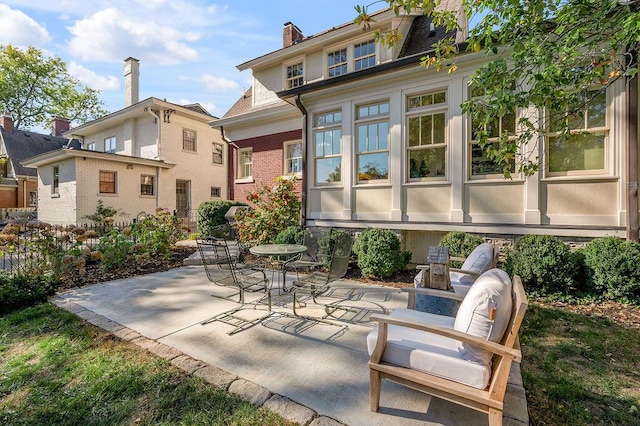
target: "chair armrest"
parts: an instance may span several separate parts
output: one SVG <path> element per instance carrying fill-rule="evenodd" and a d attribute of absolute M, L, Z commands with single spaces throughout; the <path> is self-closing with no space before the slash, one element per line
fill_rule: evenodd
<path fill-rule="evenodd" d="M 464 257 L 450 257 L 449 260 L 452 261 L 458 261 L 463 262 L 468 258 Z"/>
<path fill-rule="evenodd" d="M 417 264 L 416 269 L 425 270 L 425 271 L 430 269 L 430 265 L 418 265 Z"/>
<path fill-rule="evenodd" d="M 494 354 L 512 359 L 513 361 L 520 362 L 522 357 L 520 349 L 510 348 L 498 343 L 493 342 L 465 333 L 452 329 L 412 320 L 402 319 L 397 318 L 386 315 L 375 314 L 370 316 L 370 320 L 379 322 L 378 327 L 386 329 L 388 325 L 392 325 L 410 328 L 439 335 L 473 345 L 477 346 Z M 379 330 L 379 339 L 381 334 L 385 337 L 384 345 L 386 345 L 386 340 L 387 330 Z M 373 354 L 377 354 L 378 342 L 372 356 L 373 362 Z M 379 358 L 378 360 L 374 362 L 379 362 Z"/>
<path fill-rule="evenodd" d="M 439 297 L 455 300 L 460 302 L 464 299 L 464 295 L 459 294 L 443 290 L 428 288 L 402 287 L 401 290 L 403 292 L 411 293 L 415 295 L 423 295 Z"/>
<path fill-rule="evenodd" d="M 452 272 L 456 272 L 464 274 L 473 276 L 478 277 L 482 274 L 474 271 L 455 268 L 450 268 L 449 271 Z"/>

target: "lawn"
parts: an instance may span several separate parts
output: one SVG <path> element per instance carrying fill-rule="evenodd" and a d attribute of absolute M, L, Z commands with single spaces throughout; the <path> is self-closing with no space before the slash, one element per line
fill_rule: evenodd
<path fill-rule="evenodd" d="M 0 425 L 175 425 L 286 425 L 291 424 L 272 412 L 257 408 L 226 392 L 215 388 L 199 378 L 188 376 L 166 361 L 130 343 L 122 341 L 110 334 L 85 323 L 74 315 L 48 304 L 44 304 L 0 317 Z"/>

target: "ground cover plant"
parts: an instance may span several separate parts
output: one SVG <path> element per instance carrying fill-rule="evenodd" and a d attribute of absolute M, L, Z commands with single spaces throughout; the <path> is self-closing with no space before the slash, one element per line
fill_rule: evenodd
<path fill-rule="evenodd" d="M 201 425 L 282 425 L 290 424 L 272 412 L 257 408 L 222 390 L 217 389 L 199 378 L 188 376 L 164 360 L 132 344 L 84 323 L 76 316 L 47 303 L 0 317 L 0 403 L 0 423 L 7 425 L 167 425 L 178 424 Z"/>

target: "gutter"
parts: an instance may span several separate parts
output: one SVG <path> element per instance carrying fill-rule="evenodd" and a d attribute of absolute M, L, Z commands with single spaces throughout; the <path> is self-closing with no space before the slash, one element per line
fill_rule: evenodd
<path fill-rule="evenodd" d="M 230 172 L 235 170 L 230 170 L 231 168 L 233 157 L 231 149 L 228 149 L 228 159 L 227 163 L 228 167 L 227 178 L 227 192 L 226 196 L 227 200 L 231 199 L 231 190 L 233 182 L 233 179 Z M 222 140 L 230 147 L 234 147 L 235 149 L 239 148 L 234 142 L 227 137 L 224 131 L 224 126 L 219 126 Z"/>
<path fill-rule="evenodd" d="M 296 105 L 303 115 L 302 128 L 302 133 L 301 135 L 302 141 L 301 145 L 302 149 L 302 172 L 301 209 L 301 225 L 303 229 L 306 227 L 307 211 L 307 191 L 308 183 L 306 163 L 307 127 L 308 112 L 302 102 L 299 94 L 296 94 L 295 101 Z"/>

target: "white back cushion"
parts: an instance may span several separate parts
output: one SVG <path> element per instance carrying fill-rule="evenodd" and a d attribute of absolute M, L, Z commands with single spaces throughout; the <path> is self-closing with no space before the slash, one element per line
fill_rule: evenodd
<path fill-rule="evenodd" d="M 469 289 L 458 310 L 454 324 L 455 330 L 476 336 L 494 342 L 499 342 L 504 334 L 512 313 L 512 284 L 507 272 L 494 268 L 482 274 Z M 492 354 L 475 346 L 459 342 L 458 347 L 464 359 L 488 365 L 491 361 Z"/>
<path fill-rule="evenodd" d="M 465 261 L 460 269 L 475 272 L 480 274 L 488 270 L 491 266 L 493 259 L 494 247 L 488 243 L 482 243 L 475 248 L 466 259 Z M 455 281 L 464 284 L 470 285 L 475 281 L 476 277 L 466 274 L 455 272 L 451 272 L 451 282 Z"/>

